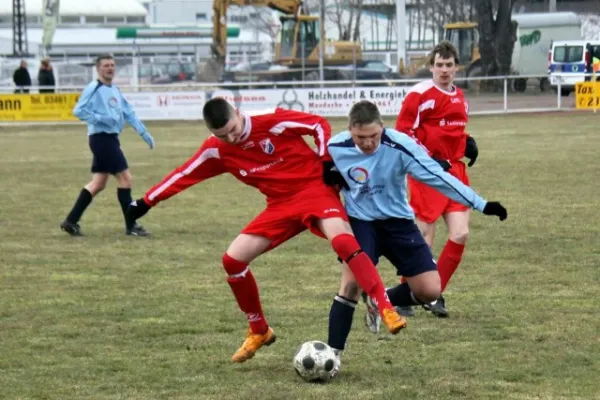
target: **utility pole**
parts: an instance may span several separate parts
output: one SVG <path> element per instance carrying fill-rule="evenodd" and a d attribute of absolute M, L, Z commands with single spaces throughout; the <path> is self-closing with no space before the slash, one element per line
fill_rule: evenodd
<path fill-rule="evenodd" d="M 325 0 L 320 0 L 319 6 L 320 30 L 319 53 L 319 79 L 322 83 L 324 80 L 324 61 L 325 39 Z M 321 87 L 323 85 L 321 82 Z"/>
<path fill-rule="evenodd" d="M 406 0 L 396 0 L 396 17 L 397 39 L 397 47 L 398 69 L 398 73 L 402 73 L 401 68 L 404 68 L 406 64 L 406 33 L 405 35 L 406 27 Z"/>
<path fill-rule="evenodd" d="M 556 0 L 549 0 L 549 12 L 556 12 Z"/>
<path fill-rule="evenodd" d="M 13 56 L 18 57 L 23 57 L 28 56 L 28 49 L 27 30 L 26 23 L 25 0 L 13 0 L 12 12 L 13 44 Z"/>

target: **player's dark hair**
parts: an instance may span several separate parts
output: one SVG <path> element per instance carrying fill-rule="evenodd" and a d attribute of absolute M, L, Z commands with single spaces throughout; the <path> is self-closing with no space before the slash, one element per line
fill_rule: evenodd
<path fill-rule="evenodd" d="M 435 56 L 438 55 L 443 59 L 447 59 L 454 58 L 455 64 L 459 64 L 460 62 L 457 49 L 455 47 L 451 42 L 447 41 L 442 41 L 436 45 L 433 50 L 429 53 L 428 60 L 430 65 L 434 65 L 435 60 Z"/>
<path fill-rule="evenodd" d="M 112 55 L 108 54 L 101 54 L 103 55 L 99 55 L 96 59 L 96 61 L 95 63 L 96 67 L 100 66 L 101 62 L 105 60 L 114 60 L 114 58 Z"/>
<path fill-rule="evenodd" d="M 380 113 L 377 106 L 373 103 L 367 100 L 361 100 L 353 105 L 350 111 L 349 116 L 349 124 L 352 128 L 354 126 L 358 126 L 367 125 L 373 123 L 382 123 Z"/>
<path fill-rule="evenodd" d="M 234 114 L 235 110 L 229 102 L 223 98 L 219 97 L 215 97 L 205 103 L 203 110 L 203 117 L 208 127 L 214 129 L 219 129 L 226 125 L 230 121 Z"/>

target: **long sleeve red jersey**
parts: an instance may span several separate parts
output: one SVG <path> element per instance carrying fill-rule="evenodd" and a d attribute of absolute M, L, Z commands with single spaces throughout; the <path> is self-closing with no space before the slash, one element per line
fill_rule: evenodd
<path fill-rule="evenodd" d="M 200 148 L 189 160 L 166 176 L 162 181 L 147 192 L 144 198 L 148 204 L 153 205 L 165 200 L 189 187 L 212 177 L 228 172 L 247 185 L 255 187 L 266 196 L 268 201 L 292 196 L 316 182 L 322 183 L 322 161 L 327 157 L 326 144 L 331 136 L 331 128 L 327 120 L 319 116 L 290 110 L 276 109 L 275 112 L 251 116 L 244 114 L 245 122 L 243 140 L 235 144 L 229 144 L 213 136 L 209 137 Z M 303 135 L 312 135 L 317 148 L 312 149 L 304 139 Z"/>
<path fill-rule="evenodd" d="M 403 102 L 396 124 L 396 130 L 413 136 L 428 149 L 432 157 L 454 161 L 464 158 L 464 153 L 467 135 L 465 129 L 468 122 L 468 104 L 461 89 L 455 86 L 454 91 L 445 91 L 437 87 L 431 79 L 419 83 L 412 87 Z"/>

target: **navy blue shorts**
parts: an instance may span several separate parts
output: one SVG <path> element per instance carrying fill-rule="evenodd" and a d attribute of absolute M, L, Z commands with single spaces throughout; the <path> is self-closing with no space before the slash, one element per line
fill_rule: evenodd
<path fill-rule="evenodd" d="M 362 249 L 371 259 L 376 266 L 380 257 L 384 256 L 396 267 L 398 276 L 412 277 L 428 271 L 437 271 L 437 266 L 430 249 L 414 221 L 406 219 L 392 218 L 384 220 L 364 221 L 350 217 L 350 223 L 355 236 Z"/>
<path fill-rule="evenodd" d="M 93 155 L 93 159 L 91 169 L 91 173 L 103 173 L 116 174 L 128 169 L 128 163 L 120 147 L 120 143 L 117 135 L 113 134 L 98 133 L 89 136 L 89 145 Z"/>

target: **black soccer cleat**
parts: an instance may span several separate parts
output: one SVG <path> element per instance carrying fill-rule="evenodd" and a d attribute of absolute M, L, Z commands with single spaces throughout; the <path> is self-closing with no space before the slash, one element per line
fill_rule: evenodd
<path fill-rule="evenodd" d="M 397 313 L 404 317 L 411 317 L 415 316 L 414 310 L 412 306 L 404 306 L 406 307 L 397 306 L 396 309 Z"/>
<path fill-rule="evenodd" d="M 61 230 L 67 232 L 71 236 L 84 236 L 79 225 L 80 224 L 74 223 L 69 222 L 71 221 L 65 220 L 60 224 L 60 226 Z"/>
<path fill-rule="evenodd" d="M 449 313 L 445 306 L 445 299 L 441 296 L 434 302 L 421 305 L 425 310 L 429 311 L 435 316 L 439 318 L 445 318 L 449 317 Z"/>
<path fill-rule="evenodd" d="M 126 234 L 132 236 L 147 237 L 151 235 L 140 225 L 136 223 L 135 223 L 131 229 L 127 229 Z"/>

